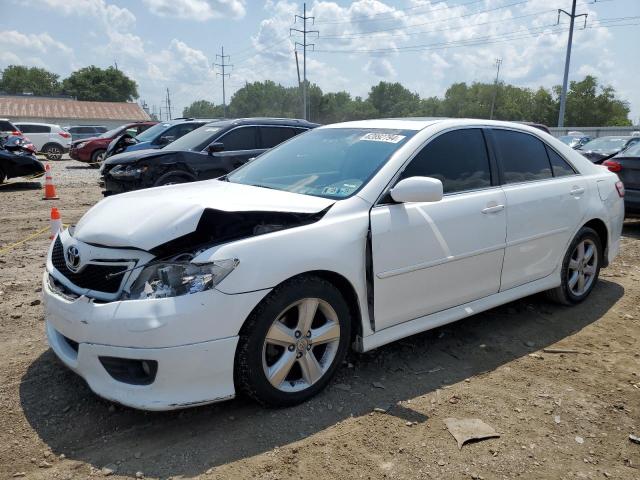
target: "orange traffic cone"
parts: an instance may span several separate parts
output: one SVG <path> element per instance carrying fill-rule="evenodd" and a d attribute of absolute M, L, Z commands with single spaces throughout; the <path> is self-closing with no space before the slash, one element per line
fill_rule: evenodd
<path fill-rule="evenodd" d="M 47 163 L 45 169 L 45 180 L 43 200 L 55 200 L 60 198 L 56 194 L 56 190 L 53 181 L 51 170 L 49 163 Z"/>
<path fill-rule="evenodd" d="M 62 228 L 62 224 L 61 217 L 59 210 L 54 206 L 51 210 L 50 221 L 50 231 L 51 233 L 49 239 L 53 240 L 57 234 Z"/>

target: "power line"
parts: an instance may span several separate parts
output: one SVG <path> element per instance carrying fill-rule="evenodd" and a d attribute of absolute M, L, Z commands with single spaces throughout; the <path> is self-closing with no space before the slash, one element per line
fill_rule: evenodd
<path fill-rule="evenodd" d="M 552 24 L 531 29 L 526 32 L 514 31 L 494 36 L 491 35 L 478 37 L 471 37 L 461 40 L 422 44 L 397 47 L 390 47 L 374 49 L 315 49 L 314 51 L 318 53 L 343 53 L 352 54 L 356 53 L 373 54 L 393 54 L 403 52 L 413 52 L 473 45 L 484 42 L 488 44 L 515 39 L 526 38 L 530 38 L 564 31 L 564 28 L 558 28 L 545 31 L 546 28 L 558 26 L 556 24 Z M 598 25 L 588 26 L 582 29 L 598 28 L 636 25 L 636 23 L 631 23 L 620 25 L 609 25 L 604 23 L 624 21 L 636 19 L 640 18 L 640 16 L 629 16 L 598 21 Z"/>
<path fill-rule="evenodd" d="M 319 30 L 307 30 L 307 21 L 311 20 L 313 25 L 315 17 L 306 15 L 306 3 L 303 4 L 303 15 L 294 15 L 294 22 L 295 24 L 299 18 L 303 21 L 303 29 L 290 28 L 290 34 L 295 31 L 303 34 L 303 42 L 294 42 L 294 48 L 301 46 L 303 49 L 303 102 L 304 120 L 308 119 L 307 100 L 308 91 L 306 70 L 307 56 L 306 51 L 308 46 L 314 47 L 314 43 L 307 43 L 307 34 L 311 34 L 315 33 L 319 36 Z"/>
<path fill-rule="evenodd" d="M 406 13 L 400 17 L 395 16 L 395 12 L 404 12 L 431 7 L 435 5 L 446 3 L 449 0 L 442 0 L 425 5 L 421 5 L 400 9 L 396 9 L 392 12 L 385 12 L 368 16 L 352 18 L 348 20 L 332 21 L 318 21 L 317 24 L 328 25 L 333 24 L 356 23 L 361 23 L 385 21 L 396 20 L 408 16 Z M 465 7 L 469 5 L 483 2 L 485 0 L 472 0 L 465 3 L 453 5 L 444 5 L 444 8 L 434 8 L 427 13 L 431 13 L 435 11 L 447 10 L 452 8 Z M 379 19 L 378 16 L 384 16 L 389 18 Z M 359 18 L 363 18 L 363 20 L 359 20 Z M 416 14 L 414 11 L 412 14 Z"/>
<path fill-rule="evenodd" d="M 225 73 L 225 69 L 228 67 L 233 67 L 233 65 L 226 63 L 226 59 L 230 59 L 230 55 L 224 55 L 224 47 L 222 46 L 220 55 L 216 54 L 216 60 L 220 58 L 221 63 L 214 63 L 214 66 L 221 67 L 221 72 L 216 72 L 216 75 L 220 75 L 222 78 L 223 107 L 223 117 L 226 118 L 226 100 L 225 81 L 225 77 L 230 77 L 230 73 Z"/>

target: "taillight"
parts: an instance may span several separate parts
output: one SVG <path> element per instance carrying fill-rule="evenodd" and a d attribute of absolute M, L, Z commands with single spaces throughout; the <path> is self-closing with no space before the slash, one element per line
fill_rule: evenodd
<path fill-rule="evenodd" d="M 14 136 L 22 136 L 22 132 L 18 130 L 15 130 L 11 132 L 11 135 Z"/>
<path fill-rule="evenodd" d="M 72 135 L 67 132 L 61 132 L 63 131 L 57 133 L 64 138 L 70 138 L 71 136 Z"/>
<path fill-rule="evenodd" d="M 618 162 L 614 160 L 607 160 L 602 163 L 602 165 L 607 167 L 609 171 L 614 172 L 620 172 L 623 168 L 621 164 Z"/>
<path fill-rule="evenodd" d="M 624 185 L 622 181 L 617 181 L 619 182 L 616 182 L 615 186 L 618 193 L 619 197 L 624 197 L 625 193 L 625 189 Z"/>

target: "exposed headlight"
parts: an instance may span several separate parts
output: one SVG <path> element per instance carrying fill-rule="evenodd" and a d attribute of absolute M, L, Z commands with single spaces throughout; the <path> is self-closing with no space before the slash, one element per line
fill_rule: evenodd
<path fill-rule="evenodd" d="M 139 166 L 141 167 L 126 165 L 118 165 L 111 170 L 107 173 L 114 178 L 139 178 L 143 173 L 147 171 L 148 166 Z"/>
<path fill-rule="evenodd" d="M 83 148 L 88 142 L 83 142 L 76 144 L 75 147 L 77 149 Z"/>
<path fill-rule="evenodd" d="M 202 292 L 211 289 L 217 285 L 239 265 L 239 259 L 226 259 L 204 264 L 196 264 L 189 262 L 162 262 L 147 266 L 143 269 L 133 285 L 128 299 L 147 299 L 173 297 Z"/>

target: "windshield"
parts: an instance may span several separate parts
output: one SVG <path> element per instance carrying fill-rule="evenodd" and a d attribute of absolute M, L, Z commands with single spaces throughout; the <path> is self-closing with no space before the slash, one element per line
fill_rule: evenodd
<path fill-rule="evenodd" d="M 170 123 L 158 123 L 137 135 L 135 138 L 138 142 L 145 142 L 153 140 L 153 139 L 171 125 Z"/>
<path fill-rule="evenodd" d="M 221 127 L 215 127 L 206 125 L 191 131 L 163 148 L 166 150 L 175 151 L 185 151 L 189 150 L 196 151 L 201 151 L 211 143 L 213 142 L 215 136 L 221 129 Z"/>
<path fill-rule="evenodd" d="M 587 143 L 580 148 L 580 150 L 589 151 L 591 150 L 601 152 L 613 152 L 619 150 L 624 147 L 624 146 L 628 138 L 620 137 L 602 137 L 593 140 Z"/>
<path fill-rule="evenodd" d="M 227 177 L 230 182 L 245 184 L 334 199 L 346 198 L 357 192 L 399 148 L 407 142 L 416 132 L 412 130 L 372 129 L 354 128 L 325 128 L 313 130 L 295 137 L 256 158 Z"/>
<path fill-rule="evenodd" d="M 640 157 L 640 141 L 633 144 L 625 150 L 618 155 L 621 157 Z"/>
<path fill-rule="evenodd" d="M 567 145 L 573 147 L 579 143 L 581 137 L 573 136 L 562 136 L 558 139 Z"/>

